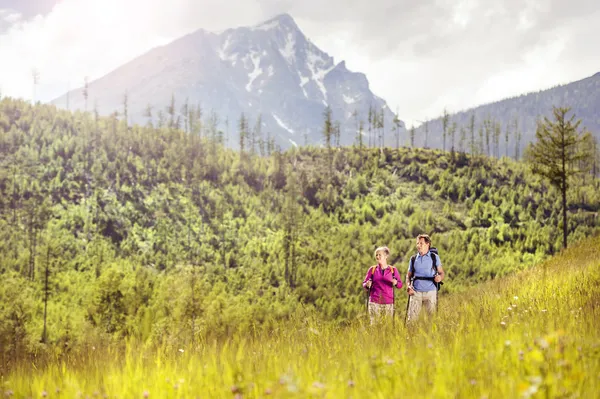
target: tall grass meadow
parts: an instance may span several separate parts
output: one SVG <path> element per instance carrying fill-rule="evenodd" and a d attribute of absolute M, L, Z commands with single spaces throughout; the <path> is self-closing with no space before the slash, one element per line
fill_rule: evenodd
<path fill-rule="evenodd" d="M 323 322 L 309 312 L 269 329 L 256 329 L 221 338 L 199 340 L 190 348 L 173 342 L 153 345 L 132 341 L 109 345 L 97 344 L 73 355 L 23 363 L 0 380 L 0 391 L 5 397 L 26 398 L 354 398 L 594 398 L 600 391 L 600 337 L 598 320 L 600 303 L 600 237 L 583 242 L 532 269 L 481 284 L 458 293 L 439 296 L 439 313 L 430 319 L 424 317 L 408 329 L 404 323 L 407 296 L 404 291 L 397 291 L 396 314 L 394 320 L 370 326 L 366 314 L 348 325 Z"/>

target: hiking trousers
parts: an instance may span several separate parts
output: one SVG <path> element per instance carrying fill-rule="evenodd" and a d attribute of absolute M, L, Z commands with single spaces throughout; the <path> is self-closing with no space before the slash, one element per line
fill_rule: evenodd
<path fill-rule="evenodd" d="M 423 305 L 431 316 L 435 313 L 436 307 L 437 297 L 437 293 L 434 289 L 433 291 L 429 291 L 423 292 L 416 291 L 414 295 L 410 299 L 408 310 L 408 315 L 407 320 L 408 322 L 417 320 L 421 311 Z"/>
<path fill-rule="evenodd" d="M 370 320 L 370 324 L 372 325 L 385 316 L 392 318 L 394 311 L 394 304 L 380 304 L 372 302 L 368 302 L 368 309 Z"/>

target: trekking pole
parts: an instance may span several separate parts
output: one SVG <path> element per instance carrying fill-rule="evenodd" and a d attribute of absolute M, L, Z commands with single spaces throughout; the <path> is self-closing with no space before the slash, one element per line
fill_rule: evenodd
<path fill-rule="evenodd" d="M 371 286 L 369 286 L 367 290 L 367 294 L 365 302 L 365 308 L 367 317 L 369 317 L 369 311 L 368 306 L 370 298 L 370 293 L 372 285 L 372 277 L 369 281 L 371 282 Z"/>
<path fill-rule="evenodd" d="M 438 295 L 440 287 L 440 283 L 438 282 L 434 285 L 436 285 L 436 309 L 435 307 L 436 315 L 438 312 Z M 438 275 L 437 272 L 436 275 Z"/>
<path fill-rule="evenodd" d="M 406 309 L 405 322 L 405 326 L 406 326 L 408 322 L 408 318 L 410 303 L 411 297 L 412 296 L 408 295 L 407 305 Z"/>
<path fill-rule="evenodd" d="M 392 284 L 392 295 L 393 299 L 392 308 L 392 325 L 395 326 L 395 292 L 394 288 L 395 288 Z"/>

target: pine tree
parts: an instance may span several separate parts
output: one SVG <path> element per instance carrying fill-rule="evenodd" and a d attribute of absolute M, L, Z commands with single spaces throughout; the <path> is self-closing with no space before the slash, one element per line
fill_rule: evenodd
<path fill-rule="evenodd" d="M 239 132 L 239 138 L 240 152 L 243 156 L 245 150 L 248 125 L 247 120 L 243 112 L 242 113 L 238 124 Z"/>
<path fill-rule="evenodd" d="M 169 123 L 168 128 L 173 129 L 175 125 L 175 98 L 173 93 L 172 95 L 170 104 L 167 108 L 167 112 L 169 116 Z"/>
<path fill-rule="evenodd" d="M 451 152 L 454 153 L 455 151 L 455 139 L 457 127 L 457 125 L 455 121 L 453 121 L 450 126 L 448 134 L 449 134 L 451 142 Z"/>
<path fill-rule="evenodd" d="M 446 139 L 448 131 L 449 123 L 449 115 L 446 109 L 447 108 L 444 108 L 442 120 L 443 128 L 443 151 L 447 150 L 446 149 Z"/>
<path fill-rule="evenodd" d="M 146 117 L 148 119 L 147 124 L 148 126 L 152 127 L 152 106 L 151 104 L 147 104 L 147 105 L 144 112 L 144 117 Z"/>
<path fill-rule="evenodd" d="M 515 137 L 515 154 L 514 156 L 515 160 L 519 160 L 520 156 L 520 147 L 521 133 L 518 126 L 518 120 L 519 119 L 515 118 L 513 126 L 514 128 L 513 132 Z"/>
<path fill-rule="evenodd" d="M 589 161 L 584 164 L 588 166 L 591 159 L 591 133 L 578 131 L 581 120 L 575 121 L 575 114 L 566 119 L 571 108 L 553 107 L 554 122 L 545 116 L 543 121 L 539 121 L 536 132 L 536 142 L 529 145 L 526 152 L 526 157 L 534 172 L 546 178 L 559 189 L 562 197 L 563 231 L 563 248 L 567 247 L 568 226 L 567 221 L 567 191 L 569 187 L 569 178 L 585 170 L 577 168 L 579 161 Z"/>
<path fill-rule="evenodd" d="M 469 125 L 468 126 L 468 130 L 470 134 L 470 151 L 473 156 L 476 152 L 475 131 L 475 115 L 473 112 L 470 117 Z"/>
<path fill-rule="evenodd" d="M 400 148 L 400 134 L 401 122 L 398 116 L 398 109 L 394 115 L 393 124 L 393 128 L 396 140 L 396 148 Z"/>
<path fill-rule="evenodd" d="M 89 93 L 89 84 L 87 75 L 84 79 L 83 95 L 84 99 L 84 111 L 87 112 L 88 99 Z"/>
<path fill-rule="evenodd" d="M 334 133 L 334 125 L 332 119 L 332 113 L 331 109 L 328 105 L 324 112 L 324 122 L 323 133 L 325 141 L 325 146 L 327 150 L 328 156 L 327 155 L 329 166 L 329 178 L 331 178 L 333 172 L 332 171 L 333 158 L 332 151 L 331 140 Z"/>
<path fill-rule="evenodd" d="M 35 104 L 36 100 L 36 93 L 37 85 L 39 84 L 40 76 L 39 70 L 36 68 L 35 67 L 32 71 L 33 85 L 33 89 L 32 104 Z"/>

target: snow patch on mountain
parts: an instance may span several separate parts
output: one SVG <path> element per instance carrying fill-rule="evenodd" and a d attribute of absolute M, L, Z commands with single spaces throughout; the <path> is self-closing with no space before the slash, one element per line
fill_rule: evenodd
<path fill-rule="evenodd" d="M 325 60 L 319 55 L 312 51 L 309 51 L 307 55 L 307 60 L 308 62 L 307 66 L 310 71 L 312 75 L 310 80 L 313 80 L 321 92 L 323 96 L 322 103 L 327 106 L 327 90 L 323 82 L 324 78 L 334 67 L 332 59 Z"/>
<path fill-rule="evenodd" d="M 257 52 L 253 52 L 250 54 L 251 62 L 252 60 L 253 69 L 248 75 L 249 80 L 245 87 L 246 91 L 250 92 L 251 91 L 254 80 L 262 74 L 262 68 L 260 68 L 260 56 Z"/>
<path fill-rule="evenodd" d="M 287 131 L 292 134 L 294 134 L 294 130 L 287 126 L 276 114 L 272 113 L 271 114 L 276 121 L 278 125 Z"/>
<path fill-rule="evenodd" d="M 343 94 L 343 99 L 346 104 L 352 104 L 356 102 L 355 98 L 353 97 L 348 96 L 345 94 Z"/>
<path fill-rule="evenodd" d="M 295 57 L 295 44 L 296 44 L 293 33 L 289 31 L 286 38 L 285 45 L 280 51 L 281 54 L 290 66 L 291 65 L 293 64 Z"/>

